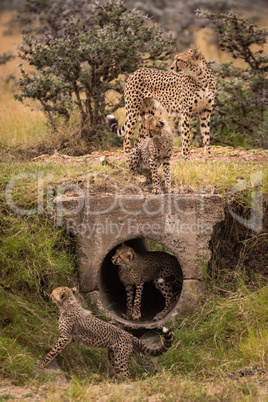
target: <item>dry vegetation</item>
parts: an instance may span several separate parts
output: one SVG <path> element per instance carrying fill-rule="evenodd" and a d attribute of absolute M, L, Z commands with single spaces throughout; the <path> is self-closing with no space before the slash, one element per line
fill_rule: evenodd
<path fill-rule="evenodd" d="M 155 364 L 158 373 L 146 369 L 137 356 L 132 363 L 132 372 L 136 381 L 131 383 L 118 382 L 112 378 L 105 352 L 95 352 L 74 346 L 64 352 L 59 362 L 67 377 L 58 372 L 41 372 L 37 366 L 46 349 L 52 345 L 57 336 L 57 324 L 58 312 L 49 305 L 47 295 L 53 286 L 62 284 L 73 285 L 77 280 L 73 240 L 67 237 L 63 229 L 55 227 L 53 216 L 46 211 L 41 215 L 26 218 L 13 214 L 6 203 L 4 191 L 10 179 L 18 173 L 43 173 L 45 192 L 48 187 L 57 195 L 61 185 L 73 183 L 82 190 L 89 185 L 92 194 L 115 191 L 110 179 L 105 181 L 98 174 L 107 174 L 121 190 L 129 191 L 128 184 L 137 184 L 146 192 L 151 191 L 136 178 L 129 175 L 122 151 L 112 149 L 104 151 L 100 147 L 91 153 L 76 157 L 54 152 L 52 147 L 41 145 L 51 143 L 54 135 L 49 133 L 42 113 L 13 99 L 14 88 L 1 81 L 0 104 L 1 149 L 0 156 L 1 179 L 0 214 L 1 251 L 0 304 L 1 329 L 0 352 L 0 400 L 67 401 L 207 401 L 267 401 L 268 395 L 267 380 L 268 351 L 267 338 L 267 277 L 262 276 L 264 271 L 249 273 L 250 260 L 262 260 L 263 267 L 267 258 L 267 226 L 259 236 L 240 233 L 234 221 L 226 227 L 222 226 L 215 250 L 218 258 L 226 259 L 226 266 L 232 265 L 225 254 L 238 253 L 236 261 L 243 255 L 243 264 L 238 264 L 220 272 L 221 265 L 217 262 L 208 267 L 206 274 L 207 300 L 196 315 L 181 320 L 176 328 L 173 348 Z M 228 197 L 229 192 L 240 180 L 245 180 L 248 188 L 236 202 L 246 211 L 251 201 L 250 177 L 254 173 L 262 172 L 263 203 L 268 203 L 268 178 L 267 151 L 260 149 L 250 151 L 226 147 L 212 146 L 212 159 L 205 161 L 202 149 L 192 148 L 189 162 L 181 160 L 180 147 L 175 147 L 171 167 L 173 190 L 180 193 L 218 193 Z M 21 207 L 30 208 L 36 205 L 37 189 L 36 180 L 31 178 L 27 181 L 18 181 L 14 189 L 14 199 Z M 19 35 L 0 37 L 1 52 L 15 50 L 19 40 Z M 18 59 L 14 59 L 0 68 L 0 75 L 17 74 Z M 8 22 L 10 13 L 0 14 L 0 23 Z M 230 242 L 239 247 L 239 251 L 230 248 Z M 256 367 L 250 371 L 240 371 L 245 367 Z M 219 249 L 229 239 L 228 247 Z M 1 35 L 4 29 L 1 24 Z"/>
<path fill-rule="evenodd" d="M 17 101 L 13 98 L 14 92 L 17 90 L 12 79 L 9 84 L 5 80 L 10 76 L 19 77 L 19 70 L 18 68 L 19 60 L 17 57 L 4 65 L 0 65 L 0 123 L 1 130 L 0 137 L 0 142 L 12 145 L 20 143 L 25 143 L 38 140 L 44 137 L 47 131 L 44 114 L 36 109 L 36 105 L 28 103 L 24 105 Z M 11 12 L 4 12 L 0 14 L 0 54 L 7 53 L 16 55 L 21 38 L 19 33 L 8 34 L 9 24 L 12 14 Z"/>

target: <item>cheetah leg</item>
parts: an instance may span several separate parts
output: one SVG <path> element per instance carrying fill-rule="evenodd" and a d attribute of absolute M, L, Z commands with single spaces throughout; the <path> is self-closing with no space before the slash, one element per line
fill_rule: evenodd
<path fill-rule="evenodd" d="M 156 316 L 152 319 L 156 321 L 162 319 L 169 312 L 176 301 L 176 297 L 173 291 L 172 285 L 169 283 L 165 283 L 164 280 L 166 278 L 159 277 L 154 280 L 154 283 L 157 289 L 161 292 L 165 299 L 165 307 L 162 311 L 155 315 Z"/>
<path fill-rule="evenodd" d="M 174 128 L 175 136 L 180 136 L 181 132 L 180 134 L 180 128 L 179 119 L 176 117 L 173 118 L 173 122 Z"/>
<path fill-rule="evenodd" d="M 210 150 L 210 121 L 211 111 L 213 110 L 206 109 L 199 113 L 200 127 L 202 137 L 203 141 L 204 149 L 204 154 L 206 154 L 209 156 L 211 155 Z"/>
<path fill-rule="evenodd" d="M 124 314 L 121 316 L 125 319 L 131 319 L 133 310 L 133 302 L 134 290 L 134 286 L 132 285 L 129 285 L 125 286 L 127 302 L 127 309 L 126 314 Z"/>
<path fill-rule="evenodd" d="M 184 113 L 186 114 L 182 115 L 181 121 L 182 141 L 182 154 L 183 158 L 188 159 L 189 155 L 190 139 L 190 116 L 188 113 Z"/>
<path fill-rule="evenodd" d="M 150 158 L 149 163 L 151 172 L 153 187 L 153 191 L 151 191 L 155 194 L 159 194 L 161 192 L 160 185 L 160 180 L 158 174 L 158 170 L 157 172 L 158 166 L 157 159 L 158 155 L 156 151 L 155 150 L 154 145 L 150 144 L 149 148 L 151 157 Z"/>
<path fill-rule="evenodd" d="M 112 364 L 115 369 L 116 373 L 121 376 L 128 379 L 132 379 L 132 378 L 129 371 L 129 365 L 128 363 L 130 354 L 128 350 L 122 346 L 125 346 L 120 344 L 120 348 L 115 348 L 110 356 L 113 359 Z"/>
<path fill-rule="evenodd" d="M 165 182 L 165 188 L 166 192 L 170 192 L 171 190 L 171 183 L 170 166 L 170 158 L 165 158 L 163 161 L 163 167 Z"/>
<path fill-rule="evenodd" d="M 151 183 L 152 179 L 151 178 L 151 174 L 149 173 L 149 169 L 148 171 L 144 171 L 141 169 L 139 169 L 139 165 L 141 157 L 141 153 L 140 152 L 137 148 L 133 148 L 127 158 L 127 162 L 129 166 L 129 170 L 131 174 L 139 176 L 140 183 L 144 183 L 144 176 L 146 180 L 145 183 Z"/>
<path fill-rule="evenodd" d="M 41 363 L 41 367 L 44 367 L 50 363 L 64 348 L 66 346 L 72 341 L 72 338 L 69 336 L 60 336 L 60 337 L 53 348 L 47 355 L 43 360 Z"/>
<path fill-rule="evenodd" d="M 135 148 L 147 135 L 145 125 L 146 115 L 148 118 L 148 115 L 153 116 L 154 116 L 155 113 L 154 102 L 151 98 L 146 98 L 143 103 L 142 106 L 140 114 L 140 126 L 138 136 L 135 142 Z"/>
<path fill-rule="evenodd" d="M 112 365 L 115 370 L 114 361 L 114 354 L 113 350 L 109 349 L 108 350 L 108 359 Z"/>
<path fill-rule="evenodd" d="M 141 301 L 143 289 L 144 283 L 138 283 L 140 284 L 136 285 L 136 291 L 133 308 L 132 317 L 133 320 L 139 320 L 141 317 Z"/>
<path fill-rule="evenodd" d="M 152 192 L 155 194 L 159 194 L 161 192 L 160 185 L 160 181 L 157 170 L 157 164 L 156 160 L 154 156 L 151 156 L 149 163 L 150 165 L 151 172 L 152 178 L 153 188 Z"/>
<path fill-rule="evenodd" d="M 142 101 L 135 100 L 137 101 L 137 105 L 134 109 L 133 106 L 128 106 L 128 104 L 126 104 L 126 121 L 123 127 L 117 131 L 120 131 L 121 135 L 125 135 L 124 146 L 124 151 L 127 156 L 130 152 L 131 148 L 131 140 L 133 136 L 134 130 L 139 116 L 142 103 Z"/>
<path fill-rule="evenodd" d="M 133 148 L 129 154 L 127 160 L 129 167 L 130 173 L 136 175 L 138 174 L 138 166 L 140 158 L 140 155 L 137 149 L 135 148 Z"/>
<path fill-rule="evenodd" d="M 111 364 L 115 375 L 119 374 L 119 372 L 116 366 L 115 365 L 115 361 L 114 354 L 113 350 L 109 349 L 108 350 L 108 359 Z"/>

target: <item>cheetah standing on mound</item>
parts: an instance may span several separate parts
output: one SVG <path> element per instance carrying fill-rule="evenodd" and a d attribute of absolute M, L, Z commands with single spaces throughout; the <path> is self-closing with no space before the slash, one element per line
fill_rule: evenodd
<path fill-rule="evenodd" d="M 163 164 L 163 168 L 165 180 L 165 190 L 169 192 L 171 190 L 170 167 L 170 161 L 173 149 L 173 137 L 170 128 L 165 120 L 156 116 L 149 116 L 145 122 L 146 137 L 138 143 L 137 147 L 132 149 L 128 157 L 128 161 L 130 172 L 134 174 L 141 174 L 147 177 L 153 184 L 153 193 L 160 193 L 160 182 L 157 170 L 160 165 Z"/>
<path fill-rule="evenodd" d="M 146 68 L 142 68 L 134 72 L 129 78 L 126 84 L 124 92 L 126 112 L 126 121 L 123 127 L 119 128 L 117 120 L 111 115 L 107 117 L 111 130 L 119 136 L 125 136 L 125 153 L 129 154 L 131 146 L 131 140 L 139 115 L 141 119 L 140 132 L 140 136 L 144 137 L 145 117 L 146 114 L 154 115 L 155 109 L 159 106 L 170 114 L 180 115 L 181 119 L 182 143 L 182 150 L 183 156 L 187 158 L 189 154 L 190 130 L 190 118 L 193 113 L 197 112 L 199 115 L 201 133 L 204 145 L 204 151 L 210 153 L 209 145 L 210 141 L 209 131 L 210 127 L 210 116 L 213 108 L 216 86 L 213 74 L 201 52 L 197 50 L 189 49 L 176 55 L 171 68 L 171 72 L 161 70 Z"/>
<path fill-rule="evenodd" d="M 176 302 L 176 295 L 173 290 L 173 282 L 182 278 L 178 278 L 180 267 L 176 257 L 166 253 L 158 251 L 138 253 L 132 248 L 122 243 L 117 249 L 112 259 L 112 263 L 118 266 L 118 273 L 121 281 L 125 287 L 127 300 L 127 310 L 123 317 L 127 319 L 137 320 L 141 318 L 141 302 L 144 283 L 152 281 L 157 289 L 161 292 L 165 299 L 165 308 L 153 318 L 156 321 L 161 319 L 169 312 Z M 134 285 L 136 288 L 136 293 L 134 298 Z"/>
<path fill-rule="evenodd" d="M 84 309 L 74 295 L 76 292 L 76 288 L 59 287 L 54 289 L 51 295 L 51 300 L 57 304 L 60 310 L 59 328 L 60 336 L 54 347 L 42 361 L 41 366 L 45 366 L 49 363 L 62 351 L 65 346 L 73 341 L 77 341 L 91 347 L 106 347 L 108 350 L 108 357 L 117 373 L 130 378 L 128 362 L 134 348 L 146 355 L 157 356 L 161 354 L 171 346 L 172 338 L 172 334 L 167 328 L 163 327 L 163 333 L 164 341 L 161 346 L 154 348 L 147 347 L 146 345 L 133 335 L 113 325 L 103 321 L 93 316 L 90 311 Z"/>

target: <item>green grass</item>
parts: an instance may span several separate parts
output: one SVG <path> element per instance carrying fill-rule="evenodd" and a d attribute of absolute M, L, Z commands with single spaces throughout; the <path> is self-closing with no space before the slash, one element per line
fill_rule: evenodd
<path fill-rule="evenodd" d="M 225 195 L 233 188 L 237 185 L 238 181 L 244 180 L 249 188 L 250 185 L 250 181 L 253 174 L 262 173 L 262 180 L 263 190 L 267 192 L 268 186 L 268 173 L 267 162 L 258 162 L 250 164 L 244 160 L 231 162 L 230 161 L 208 160 L 199 161 L 193 160 L 184 162 L 180 160 L 171 165 L 171 175 L 173 176 L 174 188 L 185 188 L 185 192 L 188 189 L 193 192 L 212 192 L 213 190 L 217 193 Z"/>
<path fill-rule="evenodd" d="M 236 401 L 262 401 L 261 379 L 222 380 L 229 371 L 255 365 L 264 368 L 268 365 L 267 325 L 268 321 L 268 288 L 255 277 L 255 283 L 247 287 L 242 272 L 237 270 L 237 279 L 231 291 L 222 276 L 219 283 L 216 275 L 206 274 L 207 291 L 205 300 L 200 306 L 198 313 L 189 317 L 181 317 L 174 329 L 174 340 L 172 348 L 157 360 L 154 369 L 148 369 L 138 355 L 131 360 L 131 372 L 135 379 L 130 385 L 113 380 L 111 368 L 105 350 L 92 350 L 76 344 L 69 345 L 57 359 L 70 381 L 66 386 L 55 387 L 55 376 L 46 374 L 37 365 L 58 338 L 58 311 L 49 301 L 48 296 L 54 287 L 63 285 L 74 286 L 79 282 L 74 252 L 75 241 L 66 235 L 64 228 L 56 227 L 54 219 L 54 212 L 47 209 L 47 194 L 51 189 L 54 198 L 65 184 L 75 183 L 82 188 L 88 185 L 88 174 L 95 176 L 89 183 L 92 188 L 105 192 L 109 186 L 109 179 L 104 186 L 104 179 L 95 175 L 102 172 L 112 178 L 120 188 L 134 182 L 135 178 L 129 177 L 121 152 L 107 152 L 103 154 L 117 167 L 102 166 L 99 159 L 101 154 L 78 160 L 49 159 L 39 163 L 22 160 L 4 148 L 1 153 L 0 202 L 0 270 L 0 375 L 15 384 L 32 386 L 34 396 L 36 387 L 47 383 L 47 400 L 86 400 L 99 397 L 109 401 L 177 400 L 202 401 L 231 400 Z M 262 171 L 264 195 L 267 188 L 267 165 L 263 162 L 249 163 L 242 161 L 225 162 L 213 161 L 194 161 L 186 162 L 179 160 L 172 165 L 173 181 L 175 187 L 189 183 L 199 189 L 209 185 L 217 192 L 226 196 L 239 179 L 244 178 L 249 184 L 252 173 Z M 15 182 L 12 193 L 15 205 L 24 209 L 36 208 L 38 199 L 37 176 L 42 181 L 44 201 L 42 213 L 31 216 L 21 216 L 11 211 L 6 201 L 5 190 L 11 178 L 20 174 L 30 175 Z M 241 204 L 244 208 L 250 201 L 251 192 L 239 194 Z M 257 238 L 249 243 L 250 251 L 254 250 Z M 225 291 L 225 297 L 219 294 L 218 286 Z M 10 393 L 2 394 L 0 387 L 0 400 Z M 160 247 L 152 242 L 151 247 Z M 185 188 L 186 193 L 194 190 Z"/>
<path fill-rule="evenodd" d="M 16 161 L 12 155 L 12 162 L 7 162 L 6 153 L 6 148 L 2 148 L 2 154 L 0 151 L 0 165 L 2 172 L 0 182 L 5 188 L 13 177 L 15 190 L 13 196 L 15 201 L 26 203 L 29 208 L 36 204 L 38 177 L 42 183 L 45 194 L 49 185 L 57 191 L 61 190 L 60 186 L 72 183 L 81 188 L 85 186 L 103 184 L 104 180 L 103 176 L 98 177 L 98 175 L 107 175 L 106 183 L 116 191 L 123 190 L 127 193 L 129 185 L 137 185 L 144 188 L 136 177 L 129 174 L 122 152 L 107 151 L 87 157 L 80 157 L 76 159 L 65 160 L 60 158 L 56 159 L 51 158 L 37 163 L 31 163 L 19 160 L 19 155 L 15 153 Z M 251 196 L 251 183 L 253 175 L 259 175 L 261 179 L 261 189 L 266 198 L 268 193 L 268 169 L 267 160 L 264 159 L 258 162 L 249 163 L 242 160 L 231 161 L 207 160 L 192 160 L 186 161 L 176 158 L 171 165 L 172 184 L 175 192 L 195 194 L 204 193 L 216 193 L 228 196 L 230 191 L 236 187 L 238 183 L 245 182 L 246 188 L 244 194 Z M 113 166 L 101 164 L 100 159 L 104 154 Z M 24 191 L 26 186 L 28 192 Z"/>
<path fill-rule="evenodd" d="M 160 359 L 161 363 L 175 373 L 179 372 L 185 375 L 197 376 L 202 379 L 221 374 L 248 366 L 258 366 L 264 368 L 268 366 L 268 347 L 267 340 L 268 308 L 267 304 L 268 292 L 268 285 L 254 292 L 244 287 L 232 292 L 228 298 L 218 297 L 209 297 L 208 301 L 200 307 L 198 313 L 194 316 L 186 318 L 180 323 L 175 331 L 175 341 L 172 350 L 166 352 Z"/>

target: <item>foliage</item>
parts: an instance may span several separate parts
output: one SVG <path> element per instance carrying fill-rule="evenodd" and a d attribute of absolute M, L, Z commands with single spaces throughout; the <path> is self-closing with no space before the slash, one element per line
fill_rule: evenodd
<path fill-rule="evenodd" d="M 27 294 L 29 291 L 34 292 L 39 292 L 44 295 L 51 291 L 56 283 L 67 280 L 68 275 L 72 275 L 73 271 L 73 256 L 63 249 L 68 246 L 68 240 L 64 241 L 61 231 L 57 230 L 47 222 L 43 222 L 40 227 L 40 219 L 31 218 L 27 219 L 17 219 L 16 225 L 13 225 L 14 219 L 1 219 L 1 231 L 5 229 L 5 237 L 1 239 L 1 250 L 0 263 L 2 267 L 0 283 L 4 288 L 9 289 L 11 283 L 22 294 Z M 14 262 L 16 259 L 16 268 L 14 271 Z M 16 235 L 21 232 L 20 236 Z"/>
<path fill-rule="evenodd" d="M 263 54 L 263 46 L 267 42 L 268 30 L 258 28 L 246 20 L 238 18 L 235 14 L 230 13 L 226 14 L 217 14 L 207 11 L 198 11 L 198 15 L 209 19 L 218 36 L 219 47 L 224 51 L 228 52 L 232 55 L 233 59 L 238 59 L 243 61 L 244 67 L 236 67 L 232 62 L 228 63 L 224 63 L 217 69 L 217 95 L 214 112 L 212 116 L 212 139 L 214 143 L 220 143 L 237 146 L 240 145 L 258 147 L 267 146 L 268 110 L 268 80 L 267 76 L 268 68 L 268 56 Z"/>
<path fill-rule="evenodd" d="M 163 355 L 160 361 L 175 372 L 194 373 L 202 378 L 209 376 L 244 367 L 255 366 L 266 368 L 268 361 L 268 349 L 266 340 L 267 334 L 267 303 L 268 289 L 267 285 L 254 292 L 241 284 L 240 288 L 234 293 L 230 292 L 226 298 L 214 296 L 205 302 L 196 315 L 184 319 L 175 331 L 175 342 L 174 347 Z"/>
<path fill-rule="evenodd" d="M 193 43 L 196 30 L 199 29 L 202 24 L 206 24 L 205 20 L 201 21 L 195 16 L 195 11 L 199 6 L 214 12 L 225 12 L 231 9 L 235 11 L 242 8 L 256 14 L 259 12 L 258 5 L 266 0 L 255 0 L 254 4 L 249 0 L 202 0 L 201 4 L 199 0 L 160 0 L 148 0 L 143 2 L 138 0 L 128 0 L 124 3 L 129 10 L 135 9 L 150 17 L 166 30 L 171 31 L 175 33 L 177 47 L 183 49 L 187 48 Z M 91 0 L 85 0 L 68 1 L 64 0 L 48 0 L 44 1 L 36 0 L 13 0 L 17 5 L 18 13 L 15 20 L 21 24 L 24 33 L 36 32 L 34 34 L 40 34 L 46 32 L 54 32 L 56 31 L 62 17 L 68 18 L 72 16 L 77 17 L 88 23 L 90 19 L 91 7 Z"/>
<path fill-rule="evenodd" d="M 17 13 L 14 19 L 21 27 L 24 34 L 31 34 L 36 37 L 46 33 L 58 36 L 61 29 L 62 19 L 73 18 L 82 20 L 87 26 L 90 22 L 91 16 L 91 1 L 85 0 L 68 1 L 64 0 L 48 0 L 44 1 L 40 0 L 20 0 L 17 5 Z"/>
<path fill-rule="evenodd" d="M 231 9 L 235 10 L 241 8 L 241 6 L 248 9 L 251 7 L 250 0 L 202 0 L 201 3 L 200 0 L 149 0 L 143 2 L 135 0 L 127 0 L 126 3 L 129 8 L 136 8 L 145 14 L 150 16 L 158 23 L 167 30 L 175 32 L 177 48 L 184 49 L 191 46 L 194 41 L 194 39 L 196 32 L 201 26 L 207 23 L 204 19 L 201 23 L 200 19 L 196 18 L 195 12 L 197 8 L 202 6 L 205 9 L 215 12 L 225 12 Z M 257 2 L 261 0 L 256 0 Z"/>
<path fill-rule="evenodd" d="M 55 33 L 44 35 L 40 40 L 29 36 L 23 38 L 19 56 L 22 60 L 26 61 L 38 71 L 27 72 L 21 64 L 22 77 L 20 81 L 21 94 L 15 97 L 21 101 L 28 97 L 38 100 L 55 128 L 55 116 L 63 116 L 67 121 L 76 109 L 79 113 L 81 126 L 84 130 L 84 136 L 93 138 L 101 132 L 101 126 L 105 120 L 106 99 L 105 94 L 110 89 L 115 89 L 122 93 L 122 84 L 118 77 L 120 73 L 130 73 L 138 68 L 145 54 L 148 59 L 152 61 L 164 53 L 170 51 L 173 40 L 171 36 L 165 35 L 155 24 L 150 24 L 148 18 L 136 11 L 128 11 L 121 0 L 107 0 L 104 4 L 94 1 L 91 6 L 90 25 L 76 19 L 68 19 L 64 21 Z M 122 100 L 114 101 L 108 106 L 112 111 L 122 104 Z"/>
<path fill-rule="evenodd" d="M 14 59 L 15 56 L 8 53 L 4 53 L 0 55 L 0 65 L 3 64 L 4 64 L 13 59 Z"/>

